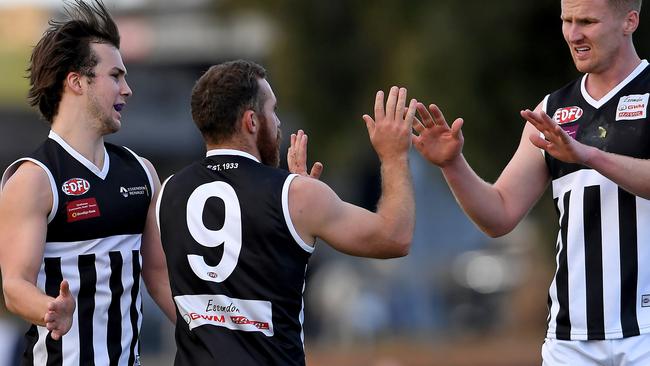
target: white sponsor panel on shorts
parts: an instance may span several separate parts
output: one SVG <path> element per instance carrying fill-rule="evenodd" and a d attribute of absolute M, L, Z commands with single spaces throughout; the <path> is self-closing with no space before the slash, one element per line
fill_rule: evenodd
<path fill-rule="evenodd" d="M 271 302 L 259 300 L 249 300 L 232 298 L 222 295 L 185 295 L 173 297 L 181 315 L 188 325 L 190 330 L 200 326 L 206 325 L 219 326 L 234 330 L 253 332 L 260 332 L 269 337 L 273 336 L 274 333 L 272 319 L 272 307 Z"/>

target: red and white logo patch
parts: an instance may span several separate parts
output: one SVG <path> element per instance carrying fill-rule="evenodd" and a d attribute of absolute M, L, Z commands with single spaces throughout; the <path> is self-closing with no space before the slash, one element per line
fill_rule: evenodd
<path fill-rule="evenodd" d="M 74 196 L 78 196 L 83 194 L 89 191 L 90 185 L 88 181 L 84 179 L 80 178 L 72 178 L 63 183 L 62 188 L 63 192 L 67 195 Z"/>
<path fill-rule="evenodd" d="M 73 201 L 68 202 L 66 206 L 67 214 L 67 222 L 73 222 L 97 217 L 101 216 L 97 202 L 95 198 L 91 197 L 92 198 L 81 199 Z"/>
<path fill-rule="evenodd" d="M 553 116 L 554 121 L 561 125 L 577 121 L 583 114 L 583 110 L 579 107 L 575 106 L 560 108 L 556 110 Z"/>
<path fill-rule="evenodd" d="M 650 93 L 645 94 L 631 95 L 624 96 L 619 99 L 615 121 L 623 120 L 632 120 L 646 118 L 647 113 L 647 109 Z"/>

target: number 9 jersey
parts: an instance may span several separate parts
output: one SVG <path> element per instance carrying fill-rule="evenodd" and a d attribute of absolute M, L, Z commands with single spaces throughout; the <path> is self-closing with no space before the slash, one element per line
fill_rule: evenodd
<path fill-rule="evenodd" d="M 296 176 L 286 171 L 264 165 L 251 155 L 240 150 L 209 150 L 206 158 L 185 168 L 168 179 L 164 184 L 157 202 L 157 217 L 166 258 L 173 297 L 177 308 L 176 342 L 177 350 L 175 365 L 304 365 L 303 300 L 306 267 L 313 248 L 299 237 L 290 218 L 288 204 L 288 193 L 291 182 Z"/>

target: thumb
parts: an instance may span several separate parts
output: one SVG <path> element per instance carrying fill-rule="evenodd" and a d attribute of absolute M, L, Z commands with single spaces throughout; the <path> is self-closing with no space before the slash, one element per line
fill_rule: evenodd
<path fill-rule="evenodd" d="M 323 171 L 324 167 L 322 163 L 320 162 L 316 162 L 312 167 L 310 174 L 310 178 L 311 177 L 315 179 L 319 179 Z"/>
<path fill-rule="evenodd" d="M 374 130 L 375 126 L 375 121 L 368 115 L 366 114 L 362 116 L 362 117 L 365 123 L 369 134 L 372 134 Z"/>
<path fill-rule="evenodd" d="M 60 291 L 59 295 L 62 296 L 67 297 L 71 296 L 70 290 L 69 288 L 69 284 L 67 280 L 63 280 L 60 285 Z"/>
<path fill-rule="evenodd" d="M 463 135 L 461 130 L 464 123 L 464 120 L 461 118 L 457 118 L 452 124 L 451 128 L 452 134 L 455 138 L 459 138 Z"/>

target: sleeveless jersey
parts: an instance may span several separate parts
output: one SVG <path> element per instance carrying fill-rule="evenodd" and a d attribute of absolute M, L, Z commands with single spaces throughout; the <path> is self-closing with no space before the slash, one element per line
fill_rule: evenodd
<path fill-rule="evenodd" d="M 306 267 L 313 248 L 302 241 L 295 230 L 288 211 L 288 192 L 290 183 L 295 176 L 285 171 L 260 164 L 252 155 L 237 150 L 210 150 L 205 160 L 192 164 L 171 177 L 164 183 L 157 205 L 158 218 L 162 242 L 166 257 L 173 295 L 178 312 L 176 331 L 177 351 L 175 365 L 191 366 L 224 365 L 240 366 L 253 365 L 305 365 L 302 325 L 303 321 L 303 296 Z"/>
<path fill-rule="evenodd" d="M 140 159 L 131 150 L 106 143 L 104 169 L 100 170 L 76 151 L 52 131 L 48 139 L 28 158 L 19 159 L 4 172 L 3 185 L 23 161 L 32 161 L 45 170 L 50 180 L 53 197 L 53 204 L 48 220 L 44 257 L 37 279 L 37 286 L 52 297 L 58 296 L 60 282 L 64 279 L 68 280 L 71 293 L 77 301 L 71 330 L 58 341 L 53 341 L 45 327 L 32 325 L 26 334 L 26 350 L 23 357 L 22 365 L 60 365 L 64 366 L 95 365 L 139 365 L 138 339 L 141 322 L 140 276 L 141 270 L 140 245 L 153 187 L 149 171 Z"/>
<path fill-rule="evenodd" d="M 564 163 L 545 153 L 545 158 L 552 181 L 552 191 L 560 225 L 556 246 L 556 271 L 549 292 L 548 337 L 563 340 L 593 340 L 614 339 L 633 336 L 650 331 L 650 201 L 633 195 L 596 171 L 586 166 Z M 544 98 L 544 109 L 567 133 L 578 141 L 607 152 L 643 159 L 650 159 L 650 127 L 648 117 L 648 103 L 650 92 L 650 69 L 645 59 L 627 78 L 597 102 L 589 96 L 585 89 L 586 75 Z"/>

